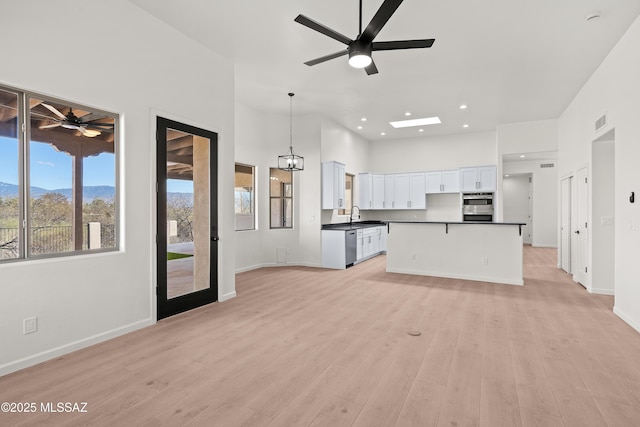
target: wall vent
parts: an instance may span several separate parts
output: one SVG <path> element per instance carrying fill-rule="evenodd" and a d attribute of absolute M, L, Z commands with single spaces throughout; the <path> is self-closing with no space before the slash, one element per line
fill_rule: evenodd
<path fill-rule="evenodd" d="M 540 168 L 554 168 L 554 163 L 542 163 L 544 164 L 540 164 Z"/>
<path fill-rule="evenodd" d="M 603 128 L 607 125 L 607 117 L 605 113 L 604 115 L 597 119 L 595 123 L 595 130 L 596 132 Z"/>

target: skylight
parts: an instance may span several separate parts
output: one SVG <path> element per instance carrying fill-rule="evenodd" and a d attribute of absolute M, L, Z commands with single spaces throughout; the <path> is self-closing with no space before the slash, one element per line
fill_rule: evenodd
<path fill-rule="evenodd" d="M 436 124 L 440 124 L 441 122 L 438 116 L 434 117 L 424 118 L 419 119 L 415 119 L 399 121 L 394 121 L 389 123 L 395 128 L 401 128 L 419 126 L 429 125 Z"/>

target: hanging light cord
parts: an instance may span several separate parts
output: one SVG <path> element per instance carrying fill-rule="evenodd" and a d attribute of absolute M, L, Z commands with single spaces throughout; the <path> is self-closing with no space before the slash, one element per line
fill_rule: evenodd
<path fill-rule="evenodd" d="M 294 93 L 290 93 L 288 94 L 290 97 L 290 148 L 290 153 L 293 153 L 292 148 L 292 99 L 294 95 Z"/>

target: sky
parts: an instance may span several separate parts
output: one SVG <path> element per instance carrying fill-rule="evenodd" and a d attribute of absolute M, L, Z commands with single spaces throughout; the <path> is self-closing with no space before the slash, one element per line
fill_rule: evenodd
<path fill-rule="evenodd" d="M 65 153 L 57 151 L 47 143 L 31 142 L 30 147 L 30 185 L 50 190 L 72 188 L 72 157 Z M 84 179 L 84 186 L 97 186 L 102 185 L 115 186 L 115 170 L 114 153 L 103 153 L 97 156 L 85 157 L 83 171 Z M 18 140 L 0 136 L 0 182 L 18 185 Z M 193 193 L 193 181 L 173 180 L 167 180 L 167 192 L 182 192 Z"/>

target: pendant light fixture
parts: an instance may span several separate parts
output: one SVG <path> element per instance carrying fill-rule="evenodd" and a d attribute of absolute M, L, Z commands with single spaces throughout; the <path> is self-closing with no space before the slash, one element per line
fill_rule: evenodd
<path fill-rule="evenodd" d="M 287 154 L 278 156 L 278 169 L 286 171 L 302 171 L 304 168 L 304 157 L 294 154 L 292 147 L 292 99 L 295 93 L 289 93 L 290 101 L 290 138 L 289 151 Z"/>

